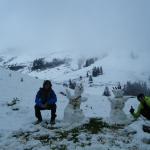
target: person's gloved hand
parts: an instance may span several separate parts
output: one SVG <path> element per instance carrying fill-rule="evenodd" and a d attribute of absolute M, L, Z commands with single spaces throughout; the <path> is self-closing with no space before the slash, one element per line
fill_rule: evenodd
<path fill-rule="evenodd" d="M 134 109 L 131 105 L 130 112 L 132 115 L 134 113 Z"/>

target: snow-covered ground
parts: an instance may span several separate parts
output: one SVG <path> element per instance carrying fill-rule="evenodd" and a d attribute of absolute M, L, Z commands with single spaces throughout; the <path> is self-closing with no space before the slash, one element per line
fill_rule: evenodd
<path fill-rule="evenodd" d="M 90 133 L 90 129 L 83 126 L 87 123 L 90 118 L 103 118 L 104 123 L 109 116 L 110 110 L 110 104 L 106 97 L 102 96 L 103 90 L 104 92 L 105 85 L 109 85 L 110 89 L 118 80 L 111 78 L 113 73 L 112 73 L 103 77 L 95 78 L 97 83 L 100 83 L 96 86 L 89 86 L 87 77 L 83 79 L 84 87 L 84 96 L 88 97 L 88 100 L 86 102 L 82 103 L 81 108 L 86 116 L 86 120 L 81 124 L 73 124 L 69 126 L 63 122 L 64 110 L 68 102 L 67 98 L 60 94 L 61 90 L 64 93 L 65 89 L 61 84 L 56 84 L 56 80 L 52 80 L 53 82 L 53 88 L 55 91 L 58 98 L 57 107 L 57 118 L 56 129 L 46 128 L 41 125 L 33 125 L 33 122 L 36 120 L 34 116 L 34 99 L 37 91 L 42 85 L 43 81 L 20 73 L 7 70 L 0 68 L 0 120 L 0 149 L 5 150 L 11 150 L 9 149 L 20 150 L 30 149 L 32 150 L 67 149 L 71 150 L 75 149 L 98 150 L 106 150 L 110 149 L 115 150 L 119 149 L 126 150 L 149 150 L 149 144 L 145 144 L 150 142 L 150 135 L 142 131 L 142 125 L 149 122 L 147 122 L 142 118 L 128 125 L 121 127 L 108 127 L 104 125 L 100 131 L 94 134 Z M 136 108 L 138 104 L 137 100 L 134 98 L 128 100 L 125 106 L 124 110 L 126 114 L 130 117 L 129 110 L 131 105 Z M 50 117 L 50 112 L 46 111 L 42 111 L 43 119 L 49 121 Z M 78 75 L 82 75 L 84 71 L 82 69 L 82 74 L 80 74 L 80 70 L 76 73 L 69 74 L 72 78 L 76 78 Z M 66 76 L 62 77 L 60 76 L 57 81 L 62 81 L 67 78 Z M 16 105 L 10 106 L 14 98 L 16 101 Z M 121 74 L 128 79 L 123 72 Z M 47 74 L 45 74 L 45 78 L 48 78 Z M 93 125 L 96 128 L 97 123 Z M 134 78 L 131 75 L 130 79 Z M 23 77 L 23 82 L 20 81 Z"/>
<path fill-rule="evenodd" d="M 111 104 L 105 96 L 102 96 L 105 86 L 108 86 L 110 89 L 120 81 L 122 85 L 128 81 L 146 81 L 149 86 L 150 84 L 149 78 L 150 76 L 150 70 L 147 69 L 150 62 L 149 55 L 141 52 L 131 52 L 127 51 L 115 53 L 113 51 L 107 52 L 101 52 L 97 55 L 98 59 L 95 63 L 88 67 L 83 67 L 78 70 L 78 62 L 81 58 L 84 60 L 96 56 L 92 55 L 88 56 L 67 51 L 60 51 L 53 53 L 39 53 L 31 55 L 10 53 L 10 51 L 5 51 L 0 53 L 0 64 L 3 68 L 0 68 L 0 118 L 1 118 L 0 125 L 0 149 L 13 149 L 17 150 L 26 149 L 41 149 L 45 150 L 50 149 L 67 149 L 71 150 L 76 149 L 85 149 L 89 150 L 92 149 L 97 150 L 115 149 L 113 150 L 122 149 L 149 150 L 149 144 L 144 143 L 150 143 L 150 135 L 143 132 L 142 127 L 143 124 L 150 124 L 142 118 L 130 124 L 123 127 L 103 127 L 100 132 L 93 134 L 89 133 L 88 129 L 84 129 L 86 123 L 92 118 L 97 117 L 96 122 L 101 118 L 108 123 L 108 119 L 110 114 Z M 56 125 L 57 129 L 48 129 L 40 125 L 33 125 L 33 122 L 36 120 L 34 114 L 34 101 L 36 93 L 43 83 L 43 79 L 50 79 L 53 83 L 53 88 L 58 96 L 57 109 L 57 121 Z M 85 121 L 80 124 L 68 125 L 63 122 L 64 112 L 66 105 L 67 107 L 68 99 L 59 93 L 61 92 L 65 92 L 65 87 L 62 86 L 62 83 L 68 82 L 69 79 L 73 79 L 78 80 L 81 75 L 83 77 L 82 81 L 84 85 L 84 96 L 88 98 L 88 100 L 80 105 L 86 117 Z M 45 58 L 46 61 L 51 61 L 55 58 L 61 58 L 59 59 L 69 58 L 71 61 L 67 64 L 62 65 L 54 68 L 41 71 L 32 71 L 30 70 L 32 63 L 36 58 Z M 89 84 L 89 80 L 86 76 L 87 71 L 91 72 L 94 66 L 98 67 L 103 66 L 104 75 L 93 78 L 93 83 L 91 87 Z M 131 105 L 136 108 L 138 105 L 136 98 L 130 98 L 125 104 L 124 111 L 129 118 L 131 118 L 129 111 Z M 23 69 L 15 72 L 5 69 L 7 66 L 15 64 L 27 66 Z M 44 120 L 50 121 L 50 112 L 46 111 L 42 112 Z M 9 106 L 15 101 L 17 103 L 12 106 Z M 98 122 L 94 124 L 102 124 Z"/>

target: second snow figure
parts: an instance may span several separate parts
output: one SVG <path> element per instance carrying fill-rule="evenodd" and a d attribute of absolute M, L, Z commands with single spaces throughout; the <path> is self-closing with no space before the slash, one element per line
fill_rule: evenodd
<path fill-rule="evenodd" d="M 123 109 L 127 100 L 130 98 L 134 98 L 131 96 L 123 96 L 124 92 L 123 89 L 119 88 L 114 88 L 112 91 L 115 97 L 112 98 L 108 97 L 108 101 L 109 100 L 111 104 L 111 108 L 109 121 L 113 122 L 111 123 L 120 124 L 127 124 L 131 122 L 132 121 L 128 118 Z"/>
<path fill-rule="evenodd" d="M 66 107 L 64 111 L 64 121 L 70 123 L 78 123 L 83 121 L 85 117 L 83 113 L 83 112 L 80 107 L 82 101 L 83 102 L 87 100 L 87 98 L 83 97 L 82 98 L 82 94 L 84 90 L 82 83 L 78 83 L 78 85 L 77 83 L 74 91 L 74 95 L 72 95 L 69 89 L 66 89 L 66 95 L 69 100 L 69 102 Z"/>

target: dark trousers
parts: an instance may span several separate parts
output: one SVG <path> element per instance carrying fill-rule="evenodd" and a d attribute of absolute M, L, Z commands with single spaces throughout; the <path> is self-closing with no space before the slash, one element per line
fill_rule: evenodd
<path fill-rule="evenodd" d="M 150 109 L 149 111 L 147 110 L 143 110 L 141 113 L 143 116 L 149 120 L 150 120 Z"/>
<path fill-rule="evenodd" d="M 148 105 L 144 103 L 144 108 L 141 112 L 142 115 L 149 120 L 150 120 L 150 107 L 148 106 L 146 106 Z"/>
<path fill-rule="evenodd" d="M 49 106 L 45 108 L 41 108 L 40 106 L 35 105 L 34 109 L 35 107 L 35 115 L 39 121 L 43 121 L 42 120 L 41 110 L 51 110 L 51 121 L 55 120 L 56 116 L 56 106 L 57 108 L 56 104 L 50 104 L 52 105 L 47 105 Z"/>

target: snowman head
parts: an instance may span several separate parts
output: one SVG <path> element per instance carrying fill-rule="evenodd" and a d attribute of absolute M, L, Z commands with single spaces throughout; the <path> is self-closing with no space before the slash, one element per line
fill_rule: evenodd
<path fill-rule="evenodd" d="M 74 91 L 75 96 L 81 96 L 82 92 L 83 94 L 84 87 L 83 89 L 83 84 L 81 83 L 77 83 L 75 89 L 75 93 Z"/>

